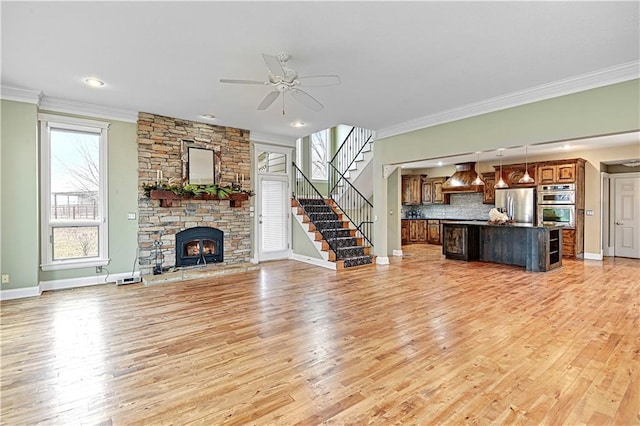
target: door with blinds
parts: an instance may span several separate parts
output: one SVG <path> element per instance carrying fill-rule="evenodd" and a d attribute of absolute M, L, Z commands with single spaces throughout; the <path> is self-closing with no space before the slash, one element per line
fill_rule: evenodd
<path fill-rule="evenodd" d="M 276 177 L 266 177 L 262 176 L 259 178 L 260 184 L 260 209 L 258 218 L 259 236 L 259 256 L 260 260 L 269 260 L 287 258 L 289 249 L 289 228 L 288 223 L 289 213 L 287 208 L 288 182 L 288 178 Z"/>
<path fill-rule="evenodd" d="M 288 160 L 291 151 L 281 152 L 273 147 L 259 147 L 256 151 L 256 161 L 258 181 L 257 202 L 258 207 L 257 222 L 257 253 L 259 261 L 279 259 L 285 259 L 289 257 L 290 234 L 290 214 L 291 206 L 289 185 Z"/>

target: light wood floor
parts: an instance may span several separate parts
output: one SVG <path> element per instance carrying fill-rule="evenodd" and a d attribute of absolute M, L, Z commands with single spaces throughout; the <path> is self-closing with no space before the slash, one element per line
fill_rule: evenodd
<path fill-rule="evenodd" d="M 338 273 L 293 261 L 264 263 L 259 271 L 232 276 L 149 287 L 107 285 L 47 293 L 38 298 L 9 301 L 1 303 L 1 422 L 8 425 L 53 424 L 283 424 L 563 424 L 639 424 L 639 283 L 640 260 L 565 261 L 562 269 L 547 273 L 528 273 L 517 267 L 443 260 L 437 246 L 407 246 L 404 258 L 391 258 L 391 265 Z"/>

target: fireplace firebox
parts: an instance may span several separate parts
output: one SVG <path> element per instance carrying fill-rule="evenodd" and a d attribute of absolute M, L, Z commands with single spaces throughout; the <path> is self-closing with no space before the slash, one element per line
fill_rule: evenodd
<path fill-rule="evenodd" d="M 176 267 L 192 266 L 223 262 L 224 233 L 219 229 L 211 227 L 193 227 L 176 233 Z"/>

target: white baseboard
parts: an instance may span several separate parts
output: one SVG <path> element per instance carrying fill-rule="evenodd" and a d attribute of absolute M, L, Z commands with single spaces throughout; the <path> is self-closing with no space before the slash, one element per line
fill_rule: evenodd
<path fill-rule="evenodd" d="M 336 270 L 336 265 L 335 263 L 316 258 L 313 258 L 293 253 L 290 255 L 290 259 L 322 267 L 327 269 Z"/>
<path fill-rule="evenodd" d="M 390 264 L 388 256 L 377 256 L 376 259 L 376 264 L 379 265 L 386 265 Z"/>
<path fill-rule="evenodd" d="M 127 272 L 123 273 L 107 274 L 69 279 L 65 279 L 46 281 L 40 281 L 40 291 L 46 291 L 59 290 L 111 283 L 115 283 L 117 279 L 131 277 L 131 272 Z M 140 272 L 136 272 L 132 275 L 136 277 L 140 276 Z"/>
<path fill-rule="evenodd" d="M 42 291 L 41 291 L 40 287 L 29 287 L 25 288 L 16 289 L 0 290 L 0 300 L 8 300 L 25 298 L 34 297 L 39 297 Z"/>
<path fill-rule="evenodd" d="M 396 250 L 394 249 L 392 253 L 393 256 L 402 257 L 403 255 L 403 251 L 401 250 Z"/>
<path fill-rule="evenodd" d="M 603 254 L 601 253 L 590 253 L 584 252 L 583 257 L 583 259 L 588 260 L 597 260 L 602 261 L 603 259 Z"/>

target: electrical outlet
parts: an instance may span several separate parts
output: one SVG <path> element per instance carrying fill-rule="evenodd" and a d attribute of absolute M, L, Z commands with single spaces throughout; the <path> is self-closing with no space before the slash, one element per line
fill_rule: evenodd
<path fill-rule="evenodd" d="M 96 266 L 96 273 L 102 273 L 103 271 L 103 267 L 101 266 Z"/>
<path fill-rule="evenodd" d="M 2 284 L 6 284 L 9 283 L 9 275 L 7 274 L 3 274 L 1 278 L 2 280 Z"/>

